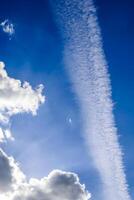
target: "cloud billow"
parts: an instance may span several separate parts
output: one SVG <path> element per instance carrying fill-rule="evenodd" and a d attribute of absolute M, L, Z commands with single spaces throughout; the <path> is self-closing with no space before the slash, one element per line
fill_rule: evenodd
<path fill-rule="evenodd" d="M 17 187 L 15 186 L 17 186 L 25 180 L 25 176 L 21 171 L 19 168 L 19 166 L 15 161 L 13 157 L 8 157 L 5 152 L 1 149 L 0 150 L 0 193 L 5 193 L 11 191 Z"/>
<path fill-rule="evenodd" d="M 0 151 L 0 199 L 7 200 L 54 200 L 52 199 L 59 200 L 86 200 L 90 199 L 90 195 L 86 189 L 85 190 L 85 186 L 80 184 L 78 176 L 75 174 L 70 172 L 66 172 L 59 170 L 53 170 L 48 176 L 41 179 L 36 179 L 32 178 L 28 181 L 26 180 L 26 176 L 23 174 L 18 165 L 13 158 L 14 157 L 8 157 L 1 149 Z"/>
<path fill-rule="evenodd" d="M 25 185 L 21 190 L 16 193 L 13 199 L 14 200 L 54 200 L 52 199 L 59 200 L 84 200 L 88 200 L 90 196 L 88 192 L 86 191 L 84 186 L 79 183 L 79 180 L 77 175 L 73 173 L 60 171 L 61 170 L 54 170 L 46 177 L 40 180 L 35 179 L 31 179 L 28 185 Z"/>
<path fill-rule="evenodd" d="M 80 184 L 78 176 L 74 173 L 61 171 L 62 170 L 53 170 L 48 176 L 41 179 L 30 178 L 29 181 L 21 170 L 19 165 L 13 157 L 9 157 L 1 148 L 0 150 L 0 200 L 61 200 L 87 200 L 91 197 L 84 185 Z M 46 100 L 42 93 L 43 86 L 39 85 L 36 89 L 33 89 L 28 82 L 21 83 L 21 81 L 9 77 L 5 69 L 5 66 L 3 62 L 0 62 L 0 126 L 1 124 L 0 130 L 0 143 L 6 138 L 12 137 L 10 134 L 10 130 L 3 130 L 2 124 L 8 124 L 10 121 L 10 117 L 19 113 L 31 113 L 35 116 L 40 104 L 41 104 Z"/>
<path fill-rule="evenodd" d="M 46 98 L 42 95 L 43 85 L 38 85 L 34 90 L 31 85 L 27 82 L 22 83 L 20 80 L 17 80 L 13 78 L 9 77 L 5 69 L 5 66 L 3 62 L 0 62 L 0 124 L 4 124 L 6 123 L 8 124 L 10 117 L 19 113 L 25 113 L 23 112 L 29 113 L 33 113 L 31 114 L 36 115 L 37 111 L 38 107 L 39 109 L 40 104 L 44 103 L 45 99 Z M 1 130 L 1 136 L 2 138 L 5 133 L 5 131 L 3 134 Z M 6 135 L 9 136 L 10 134 Z"/>

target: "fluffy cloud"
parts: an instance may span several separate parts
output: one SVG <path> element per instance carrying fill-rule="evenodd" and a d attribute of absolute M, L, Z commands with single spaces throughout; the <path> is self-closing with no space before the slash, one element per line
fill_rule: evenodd
<path fill-rule="evenodd" d="M 59 170 L 55 170 L 51 172 L 48 176 L 49 177 L 45 177 L 40 180 L 31 178 L 28 182 L 24 175 L 19 168 L 18 164 L 16 163 L 12 157 L 8 157 L 1 149 L 0 151 L 0 197 L 4 200 L 54 200 L 52 199 L 59 200 L 87 200 L 91 197 L 87 190 L 86 192 L 85 186 L 80 184 L 78 176 L 76 174 L 69 172 L 64 172 Z"/>
<path fill-rule="evenodd" d="M 2 149 L 0 149 L 0 193 L 3 193 L 8 192 L 15 189 L 16 187 L 17 186 L 18 186 L 23 182 L 25 181 L 25 176 L 21 171 L 19 168 L 19 166 L 15 161 L 13 158 L 14 157 L 9 157 L 4 153 Z"/>
<path fill-rule="evenodd" d="M 14 25 L 12 23 L 11 24 L 7 18 L 6 21 L 5 19 L 2 23 L 1 21 L 0 27 L 1 26 L 3 31 L 9 35 L 11 36 L 12 35 L 15 33 Z"/>
<path fill-rule="evenodd" d="M 38 85 L 36 89 L 33 89 L 29 83 L 27 82 L 21 83 L 21 81 L 9 77 L 5 69 L 5 66 L 3 62 L 0 62 L 0 123 L 8 123 L 10 117 L 13 115 L 24 112 L 31 113 L 34 115 L 36 115 L 37 110 L 40 104 L 42 104 L 44 101 L 44 96 L 42 95 L 43 85 Z M 3 138 L 2 132 L 0 132 L 0 136 L 2 136 Z"/>
<path fill-rule="evenodd" d="M 41 179 L 37 179 L 31 178 L 29 181 L 20 169 L 19 165 L 15 161 L 13 157 L 10 157 L 5 154 L 1 148 L 0 150 L 0 199 L 5 200 L 64 200 L 87 200 L 91 197 L 87 190 L 86 192 L 85 186 L 80 184 L 78 176 L 76 174 L 69 172 L 64 172 L 59 170 L 55 170 L 51 172 L 48 176 Z M 16 114 L 25 112 L 29 113 L 29 112 L 35 115 L 40 104 L 44 102 L 44 97 L 42 94 L 43 85 L 39 85 L 36 89 L 33 89 L 28 82 L 22 84 L 20 80 L 18 80 L 9 77 L 5 69 L 5 66 L 3 62 L 0 62 L 0 124 L 7 124 L 11 116 Z M 11 138 L 12 136 L 10 130 L 0 128 L 0 142 L 7 138 Z"/>
<path fill-rule="evenodd" d="M 59 200 L 84 200 L 88 200 L 90 196 L 88 192 L 85 189 L 84 185 L 81 185 L 80 183 L 77 175 L 73 173 L 60 171 L 61 170 L 54 170 L 47 177 L 40 180 L 35 179 L 31 179 L 28 185 L 25 185 L 25 186 L 21 188 L 21 190 L 17 192 L 13 198 L 13 200 Z"/>

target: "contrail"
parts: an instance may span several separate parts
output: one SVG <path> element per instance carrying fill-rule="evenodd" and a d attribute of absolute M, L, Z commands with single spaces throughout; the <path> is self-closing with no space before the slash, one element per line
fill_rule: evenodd
<path fill-rule="evenodd" d="M 131 200 L 128 192 L 122 159 L 122 154 L 118 139 L 113 113 L 113 105 L 111 95 L 111 86 L 106 59 L 104 53 L 101 38 L 100 29 L 97 21 L 96 10 L 91 0 L 52 0 L 52 3 L 57 10 L 57 18 L 60 25 L 65 44 L 64 57 L 65 64 L 68 71 L 81 107 L 83 119 L 85 136 L 86 141 L 93 159 L 94 165 L 99 172 L 102 183 L 103 200 Z"/>

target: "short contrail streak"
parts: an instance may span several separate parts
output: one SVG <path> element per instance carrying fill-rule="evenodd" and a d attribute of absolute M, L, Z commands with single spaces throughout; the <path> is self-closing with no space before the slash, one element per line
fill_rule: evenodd
<path fill-rule="evenodd" d="M 52 0 L 57 9 L 57 15 L 58 21 L 61 27 L 62 34 L 64 38 L 65 44 L 64 57 L 66 66 L 74 86 L 75 91 L 80 103 L 85 131 L 85 137 L 96 168 L 99 172 L 102 183 L 103 196 L 103 200 L 130 200 L 122 161 L 122 154 L 120 146 L 118 142 L 118 138 L 113 113 L 113 106 L 111 96 L 111 87 L 106 60 L 104 54 L 101 40 L 100 29 L 97 22 L 96 11 L 91 0 Z"/>

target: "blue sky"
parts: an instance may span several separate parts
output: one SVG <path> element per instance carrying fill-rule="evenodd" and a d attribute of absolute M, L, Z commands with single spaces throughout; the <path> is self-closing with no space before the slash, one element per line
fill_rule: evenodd
<path fill-rule="evenodd" d="M 78 104 L 68 74 L 65 69 L 63 61 L 63 52 L 64 44 L 49 1 L 48 0 L 28 1 L 19 1 L 15 0 L 11 1 L 6 0 L 1 2 L 0 11 L 0 18 L 1 22 L 8 18 L 15 28 L 15 33 L 11 38 L 1 30 L 0 33 L 0 60 L 6 62 L 6 69 L 10 76 L 23 81 L 27 80 L 33 87 L 41 83 L 45 86 L 44 92 L 46 97 L 45 103 L 39 107 L 38 115 L 34 117 L 30 114 L 20 114 L 12 117 L 11 122 L 12 122 L 11 129 L 15 138 L 14 142 L 8 141 L 8 144 L 2 144 L 3 149 L 18 160 L 25 174 L 29 177 L 33 176 L 37 178 L 45 176 L 54 169 L 58 169 L 72 171 L 78 174 L 81 180 L 93 194 L 101 188 L 95 184 L 100 181 L 96 171 L 93 167 L 91 158 L 89 157 L 82 132 L 82 118 Z M 134 161 L 132 153 L 134 150 L 133 139 L 134 107 L 133 103 L 134 93 L 133 87 L 134 65 L 133 55 L 134 49 L 134 41 L 133 34 L 134 30 L 133 23 L 134 17 L 133 2 L 130 0 L 126 1 L 96 0 L 95 5 L 97 9 L 98 19 L 102 34 L 104 49 L 108 63 L 112 86 L 112 94 L 114 105 L 114 112 L 119 135 L 119 139 L 124 153 L 124 159 L 125 169 L 130 190 L 132 196 L 134 199 L 134 176 L 133 171 L 134 165 Z"/>

